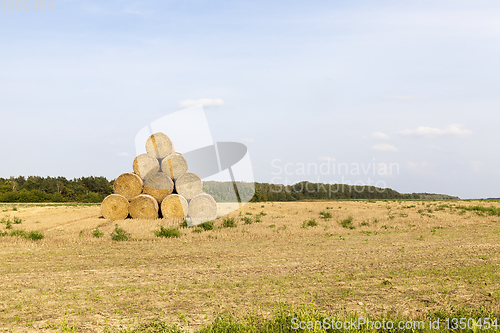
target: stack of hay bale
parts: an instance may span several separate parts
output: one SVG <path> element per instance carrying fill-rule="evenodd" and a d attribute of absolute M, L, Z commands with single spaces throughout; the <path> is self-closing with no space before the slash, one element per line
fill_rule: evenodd
<path fill-rule="evenodd" d="M 147 153 L 139 155 L 133 161 L 133 173 L 124 173 L 117 178 L 114 183 L 114 193 L 104 199 L 101 206 L 102 214 L 106 219 L 115 220 L 124 219 L 129 216 L 135 219 L 156 219 L 160 217 L 167 219 L 187 219 L 194 225 L 216 218 L 217 206 L 214 198 L 202 191 L 202 180 L 196 174 L 187 172 L 188 168 L 187 162 L 181 154 L 176 152 L 170 139 L 166 134 L 160 132 L 152 135 L 147 139 L 146 146 Z"/>

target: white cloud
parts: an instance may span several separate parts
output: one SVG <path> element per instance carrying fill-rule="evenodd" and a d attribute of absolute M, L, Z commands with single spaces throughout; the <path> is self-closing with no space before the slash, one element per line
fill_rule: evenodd
<path fill-rule="evenodd" d="M 374 145 L 372 148 L 372 150 L 376 151 L 393 152 L 398 152 L 398 150 L 395 146 L 388 144 L 377 144 L 379 145 Z"/>
<path fill-rule="evenodd" d="M 116 155 L 118 156 L 122 156 L 126 157 L 130 155 L 128 152 L 121 152 Z"/>
<path fill-rule="evenodd" d="M 375 132 L 372 134 L 372 138 L 377 139 L 385 140 L 389 140 L 390 138 L 387 134 L 380 132 Z"/>
<path fill-rule="evenodd" d="M 318 161 L 334 162 L 335 162 L 335 158 L 331 157 L 324 156 L 320 157 L 319 156 Z"/>
<path fill-rule="evenodd" d="M 397 132 L 401 135 L 406 136 L 416 136 L 428 138 L 432 138 L 444 135 L 462 136 L 466 136 L 472 134 L 472 131 L 465 129 L 463 125 L 457 124 L 452 124 L 442 129 L 436 128 L 420 126 L 415 129 L 408 129 Z"/>
<path fill-rule="evenodd" d="M 217 106 L 221 106 L 225 104 L 221 98 L 209 99 L 211 98 L 201 98 L 203 99 L 193 100 L 189 99 L 185 100 L 179 102 L 179 106 L 185 108 L 186 108 L 202 104 L 204 107 Z"/>

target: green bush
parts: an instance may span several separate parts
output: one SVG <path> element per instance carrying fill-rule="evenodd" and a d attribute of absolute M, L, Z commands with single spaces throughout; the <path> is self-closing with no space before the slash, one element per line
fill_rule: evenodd
<path fill-rule="evenodd" d="M 213 230 L 214 226 L 213 221 L 208 221 L 203 223 L 202 223 L 198 225 L 197 226 L 197 227 L 202 229 L 206 231 L 211 230 Z"/>
<path fill-rule="evenodd" d="M 24 237 L 26 236 L 26 232 L 23 230 L 12 230 L 9 234 L 9 236 L 13 236 L 13 237 L 17 236 Z"/>
<path fill-rule="evenodd" d="M 319 213 L 322 218 L 326 220 L 330 218 L 332 218 L 332 216 L 330 212 L 326 212 L 322 211 Z"/>
<path fill-rule="evenodd" d="M 313 227 L 318 225 L 318 223 L 314 220 L 316 219 L 310 219 L 312 220 L 304 221 L 302 227 L 302 228 L 306 228 L 310 226 Z"/>
<path fill-rule="evenodd" d="M 121 228 L 120 229 L 117 223 L 114 230 L 110 235 L 111 235 L 111 239 L 115 241 L 125 241 L 129 239 L 130 237 L 130 233 Z"/>
<path fill-rule="evenodd" d="M 162 226 L 160 226 L 160 230 L 154 231 L 154 233 L 157 237 L 172 238 L 177 238 L 181 236 L 181 234 L 179 230 L 178 229 L 170 228 L 166 228 Z"/>
<path fill-rule="evenodd" d="M 355 227 L 352 222 L 353 221 L 353 217 L 351 216 L 347 216 L 349 217 L 345 219 L 340 222 L 341 226 L 345 228 L 352 229 L 356 228 Z"/>
<path fill-rule="evenodd" d="M 32 231 L 28 232 L 23 230 L 12 230 L 9 234 L 9 236 L 19 236 L 28 239 L 35 240 L 39 240 L 44 238 L 44 236 L 42 232 L 38 231 Z"/>
<path fill-rule="evenodd" d="M 44 238 L 44 236 L 42 232 L 38 231 L 29 231 L 25 237 L 25 238 L 33 240 L 39 240 Z"/>
<path fill-rule="evenodd" d="M 101 232 L 97 226 L 92 232 L 93 237 L 98 238 L 102 237 L 105 234 L 102 231 Z"/>
<path fill-rule="evenodd" d="M 237 224 L 234 218 L 225 218 L 223 221 L 223 222 L 222 226 L 226 228 L 232 227 L 236 227 L 237 225 Z"/>
<path fill-rule="evenodd" d="M 251 218 L 247 217 L 243 217 L 242 220 L 244 223 L 245 224 L 252 224 L 252 222 L 253 222 Z"/>

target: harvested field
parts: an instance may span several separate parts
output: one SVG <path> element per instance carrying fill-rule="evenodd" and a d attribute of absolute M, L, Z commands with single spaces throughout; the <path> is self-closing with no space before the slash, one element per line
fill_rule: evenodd
<path fill-rule="evenodd" d="M 228 311 L 238 316 L 255 314 L 266 317 L 280 304 L 297 305 L 311 302 L 320 309 L 333 313 L 346 311 L 378 315 L 391 313 L 413 318 L 426 311 L 459 307 L 474 308 L 489 307 L 498 312 L 500 297 L 500 202 L 442 201 L 364 201 L 257 203 L 246 204 L 243 208 L 215 221 L 214 229 L 182 228 L 180 238 L 158 238 L 153 232 L 161 227 L 174 228 L 180 224 L 167 223 L 163 220 L 124 220 L 113 222 L 100 218 L 100 205 L 0 204 L 0 231 L 8 234 L 0 238 L 0 328 L 7 332 L 60 331 L 62 323 L 74 324 L 79 332 L 130 327 L 154 318 L 177 323 L 186 328 L 197 328 L 212 321 L 220 312 Z M 11 230 L 41 231 L 45 238 L 38 240 L 8 235 Z M 110 236 L 116 225 L 131 234 L 128 241 L 113 241 Z"/>

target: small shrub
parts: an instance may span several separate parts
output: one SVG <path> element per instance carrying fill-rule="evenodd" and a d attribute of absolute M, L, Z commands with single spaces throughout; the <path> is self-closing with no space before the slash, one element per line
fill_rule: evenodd
<path fill-rule="evenodd" d="M 22 237 L 26 239 L 37 240 L 44 238 L 44 236 L 42 232 L 38 231 L 33 231 L 27 232 L 23 230 L 12 230 L 9 234 L 9 236 L 18 236 Z"/>
<path fill-rule="evenodd" d="M 101 232 L 97 226 L 92 232 L 93 237 L 98 238 L 102 237 L 105 234 L 102 231 Z"/>
<path fill-rule="evenodd" d="M 351 216 L 347 216 L 349 217 L 345 219 L 340 222 L 341 226 L 345 228 L 352 229 L 356 228 L 355 227 L 352 223 L 353 217 Z"/>
<path fill-rule="evenodd" d="M 266 216 L 267 214 L 265 212 L 261 211 L 258 215 L 262 216 Z"/>
<path fill-rule="evenodd" d="M 188 228 L 188 225 L 186 220 L 184 218 L 183 223 L 182 221 L 179 225 L 180 228 Z"/>
<path fill-rule="evenodd" d="M 206 231 L 211 230 L 213 230 L 214 226 L 213 221 L 208 221 L 203 223 L 202 223 L 198 225 L 197 226 L 197 227 L 202 229 Z"/>
<path fill-rule="evenodd" d="M 180 232 L 178 229 L 170 228 L 166 228 L 162 226 L 160 226 L 160 230 L 158 230 L 154 231 L 154 233 L 157 237 L 172 238 L 177 238 L 181 236 Z"/>
<path fill-rule="evenodd" d="M 248 217 L 243 217 L 242 220 L 244 223 L 245 224 L 252 224 L 252 219 Z"/>
<path fill-rule="evenodd" d="M 223 222 L 222 226 L 226 228 L 232 227 L 236 227 L 237 225 L 237 224 L 234 218 L 225 218 L 223 221 Z"/>
<path fill-rule="evenodd" d="M 322 218 L 326 220 L 330 218 L 332 218 L 332 216 L 330 212 L 326 212 L 322 211 L 319 213 Z"/>
<path fill-rule="evenodd" d="M 258 223 L 262 222 L 263 221 L 259 218 L 261 217 L 256 216 L 255 218 L 255 222 Z"/>
<path fill-rule="evenodd" d="M 14 217 L 12 222 L 15 224 L 20 224 L 22 223 L 22 219 L 18 218 L 19 217 Z"/>
<path fill-rule="evenodd" d="M 9 236 L 18 236 L 25 237 L 26 233 L 24 230 L 12 230 L 9 234 Z"/>
<path fill-rule="evenodd" d="M 44 238 L 44 236 L 42 232 L 38 231 L 29 231 L 24 237 L 28 239 L 35 240 L 39 240 Z"/>
<path fill-rule="evenodd" d="M 248 215 L 252 215 L 252 213 L 251 212 L 247 212 L 244 214 Z"/>
<path fill-rule="evenodd" d="M 318 223 L 314 220 L 316 219 L 310 219 L 312 220 L 304 221 L 302 227 L 303 228 L 307 228 L 309 226 L 313 227 L 318 225 Z"/>
<path fill-rule="evenodd" d="M 369 226 L 369 225 L 368 221 L 362 221 L 364 222 L 360 223 L 360 226 Z"/>
<path fill-rule="evenodd" d="M 117 241 L 125 241 L 129 239 L 130 237 L 130 233 L 121 228 L 120 229 L 117 223 L 114 230 L 111 234 L 110 233 L 112 240 Z"/>

